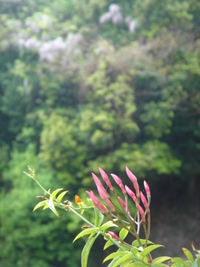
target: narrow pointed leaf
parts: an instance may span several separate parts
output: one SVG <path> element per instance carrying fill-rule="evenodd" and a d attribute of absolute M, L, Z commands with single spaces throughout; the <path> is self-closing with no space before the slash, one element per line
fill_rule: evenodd
<path fill-rule="evenodd" d="M 109 263 L 110 264 L 106 267 L 113 267 L 116 261 L 120 258 L 122 258 L 120 256 L 115 258 Z"/>
<path fill-rule="evenodd" d="M 113 245 L 115 244 L 110 240 L 108 240 L 105 244 L 103 250 L 104 250 Z"/>
<path fill-rule="evenodd" d="M 48 206 L 57 217 L 60 218 L 60 216 L 54 206 L 52 195 L 51 196 L 48 202 L 47 203 Z"/>
<path fill-rule="evenodd" d="M 124 228 L 123 227 L 119 233 L 119 237 L 123 240 L 125 239 L 128 234 L 129 233 L 127 229 Z"/>
<path fill-rule="evenodd" d="M 139 247 L 137 246 L 141 246 L 140 245 L 137 240 L 135 240 L 132 242 L 132 246 Z M 147 242 L 146 241 L 145 239 L 140 239 L 141 244 L 143 245 Z M 154 243 L 148 240 L 147 243 L 147 244 L 151 245 L 154 244 Z"/>
<path fill-rule="evenodd" d="M 148 265 L 144 263 L 138 262 L 133 262 L 135 263 L 131 263 L 125 266 L 130 267 L 142 267 L 149 266 L 149 263 Z"/>
<path fill-rule="evenodd" d="M 53 201 L 58 193 L 59 192 L 62 190 L 63 190 L 63 188 L 59 188 L 59 189 L 54 190 L 51 195 L 52 199 Z"/>
<path fill-rule="evenodd" d="M 126 262 L 127 264 L 127 260 L 130 261 L 131 261 L 131 256 L 132 256 L 130 252 L 127 251 L 127 254 L 122 257 L 121 257 L 117 260 L 113 266 L 114 267 L 120 266 L 120 264 L 122 264 Z"/>
<path fill-rule="evenodd" d="M 167 256 L 161 256 L 163 257 L 159 257 L 153 260 L 152 262 L 153 266 L 152 264 L 153 267 L 155 263 L 156 264 L 161 263 L 165 261 L 168 261 L 172 258 Z"/>
<path fill-rule="evenodd" d="M 146 256 L 154 250 L 158 248 L 163 247 L 163 245 L 155 244 L 157 245 L 151 245 L 146 248 L 141 252 L 141 256 L 144 256 L 142 257 Z"/>
<path fill-rule="evenodd" d="M 185 255 L 188 259 L 189 260 L 193 262 L 193 256 L 191 252 L 187 249 L 186 248 L 182 248 L 183 251 Z"/>
<path fill-rule="evenodd" d="M 111 221 L 107 221 L 109 222 L 104 223 L 100 228 L 101 231 L 104 231 L 109 228 L 113 227 L 117 227 L 118 226 Z"/>
<path fill-rule="evenodd" d="M 46 205 L 46 200 L 44 200 L 40 202 L 36 204 L 36 205 L 33 210 L 33 212 L 39 208 Z"/>
<path fill-rule="evenodd" d="M 91 228 L 87 229 L 86 229 L 81 232 L 74 238 L 73 243 L 78 239 L 84 236 L 96 233 L 95 229 Z"/>
<path fill-rule="evenodd" d="M 44 210 L 48 209 L 49 208 L 47 204 L 46 204 L 43 209 Z"/>
<path fill-rule="evenodd" d="M 104 264 L 105 262 L 114 258 L 120 256 L 120 257 L 125 255 L 127 252 L 128 251 L 116 251 L 118 252 L 114 252 L 108 255 L 103 261 Z"/>
<path fill-rule="evenodd" d="M 58 195 L 60 196 L 57 197 L 57 201 L 59 205 L 65 195 L 68 191 L 69 190 L 65 191 Z"/>
<path fill-rule="evenodd" d="M 81 255 L 81 267 L 87 267 L 87 264 L 90 251 L 94 243 L 98 236 L 99 235 L 97 235 L 93 237 L 88 240 L 83 249 Z"/>

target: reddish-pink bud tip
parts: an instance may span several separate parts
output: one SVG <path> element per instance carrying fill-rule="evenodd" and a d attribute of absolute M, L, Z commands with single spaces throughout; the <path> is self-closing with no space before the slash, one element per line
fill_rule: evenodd
<path fill-rule="evenodd" d="M 139 187 L 136 176 L 131 172 L 127 166 L 126 167 L 126 171 L 127 175 L 132 182 L 135 190 L 136 191 L 136 195 L 139 199 L 140 194 L 139 191 Z"/>
<path fill-rule="evenodd" d="M 126 191 L 128 194 L 137 205 L 138 203 L 137 199 L 133 191 L 126 185 L 125 186 Z"/>
<path fill-rule="evenodd" d="M 139 211 L 143 222 L 145 222 L 145 215 L 144 211 L 140 205 L 138 205 Z"/>
<path fill-rule="evenodd" d="M 126 191 L 123 184 L 121 179 L 116 175 L 115 174 L 111 174 L 112 177 L 115 181 L 122 191 L 123 194 L 127 193 L 126 192 Z"/>
<path fill-rule="evenodd" d="M 145 180 L 144 182 L 144 186 L 147 196 L 148 200 L 151 196 L 150 190 L 149 186 Z"/>
<path fill-rule="evenodd" d="M 113 187 L 109 179 L 107 174 L 104 170 L 99 167 L 99 170 L 102 177 L 106 184 L 110 189 L 111 190 L 113 191 Z"/>
<path fill-rule="evenodd" d="M 99 211 L 103 214 L 109 211 L 106 209 L 106 208 L 99 200 L 94 194 L 93 191 L 86 191 L 86 192 L 92 200 L 93 203 Z"/>
<path fill-rule="evenodd" d="M 107 232 L 111 235 L 111 237 L 118 240 L 119 242 L 120 240 L 119 236 L 117 236 L 114 232 L 110 231 Z"/>
<path fill-rule="evenodd" d="M 140 197 L 143 204 L 146 210 L 149 210 L 149 208 L 146 198 L 142 192 L 140 192 Z"/>

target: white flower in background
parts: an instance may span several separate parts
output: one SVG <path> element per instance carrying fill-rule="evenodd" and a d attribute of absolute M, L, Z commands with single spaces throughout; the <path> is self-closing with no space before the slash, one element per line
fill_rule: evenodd
<path fill-rule="evenodd" d="M 112 14 L 108 12 L 108 13 L 103 14 L 100 18 L 99 21 L 100 24 L 103 24 L 110 21 L 112 17 Z"/>
<path fill-rule="evenodd" d="M 123 17 L 121 13 L 122 12 L 118 12 L 114 14 L 112 18 L 112 22 L 115 26 L 116 25 L 123 22 Z"/>
<path fill-rule="evenodd" d="M 123 22 L 123 16 L 121 12 L 121 8 L 117 5 L 115 4 L 111 4 L 109 7 L 109 12 L 106 13 L 101 16 L 99 20 L 99 24 L 101 24 L 101 25 L 110 21 L 115 25 Z"/>
<path fill-rule="evenodd" d="M 136 22 L 130 17 L 126 17 L 125 21 L 128 26 L 130 34 L 131 33 L 133 33 L 136 27 Z"/>
<path fill-rule="evenodd" d="M 117 5 L 115 4 L 111 4 L 109 7 L 109 13 L 113 14 L 121 12 L 121 8 Z"/>
<path fill-rule="evenodd" d="M 136 22 L 133 20 L 132 20 L 129 25 L 129 30 L 132 34 L 133 33 L 136 27 Z"/>

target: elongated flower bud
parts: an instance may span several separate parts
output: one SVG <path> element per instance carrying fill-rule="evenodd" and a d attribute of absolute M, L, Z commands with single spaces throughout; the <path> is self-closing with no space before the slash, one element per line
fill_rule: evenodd
<path fill-rule="evenodd" d="M 143 222 L 145 222 L 145 215 L 144 211 L 140 205 L 138 205 L 138 208 Z"/>
<path fill-rule="evenodd" d="M 121 204 L 125 211 L 129 211 L 127 208 L 126 204 L 118 195 L 118 198 Z"/>
<path fill-rule="evenodd" d="M 139 188 L 139 187 L 136 176 L 131 172 L 127 166 L 126 167 L 126 171 L 127 175 L 132 182 L 135 190 L 136 191 L 136 195 L 138 199 L 140 197 Z"/>
<path fill-rule="evenodd" d="M 115 181 L 122 191 L 123 194 L 126 194 L 126 191 L 123 184 L 121 180 L 117 175 L 113 174 L 111 174 L 112 177 Z"/>
<path fill-rule="evenodd" d="M 114 189 L 109 179 L 107 174 L 104 170 L 99 167 L 99 170 L 102 177 L 106 184 L 110 189 L 112 192 Z"/>
<path fill-rule="evenodd" d="M 120 240 L 119 236 L 117 236 L 114 232 L 110 231 L 107 232 L 111 235 L 111 237 L 118 240 L 119 242 Z"/>
<path fill-rule="evenodd" d="M 99 211 L 103 214 L 107 213 L 108 211 L 107 209 L 99 200 L 94 194 L 93 191 L 86 191 L 86 192 L 92 200 L 93 203 Z"/>
<path fill-rule="evenodd" d="M 109 195 L 106 190 L 103 186 L 101 182 L 98 178 L 93 172 L 92 175 L 97 188 L 99 194 L 101 198 L 102 199 L 103 199 L 108 207 L 113 211 L 115 210 L 115 209 L 110 200 L 109 199 Z"/>
<path fill-rule="evenodd" d="M 99 194 L 102 199 L 104 200 L 108 198 L 109 198 L 109 196 L 106 190 L 101 182 L 98 178 L 93 172 L 92 175 L 97 188 Z"/>
<path fill-rule="evenodd" d="M 150 199 L 151 195 L 149 186 L 145 180 L 144 182 L 144 186 L 147 196 L 148 199 Z"/>
<path fill-rule="evenodd" d="M 140 197 L 143 204 L 146 210 L 149 210 L 149 208 L 146 198 L 142 192 L 140 192 Z"/>
<path fill-rule="evenodd" d="M 126 185 L 125 186 L 126 191 L 128 194 L 132 199 L 135 203 L 137 206 L 138 202 L 138 201 L 133 191 Z"/>

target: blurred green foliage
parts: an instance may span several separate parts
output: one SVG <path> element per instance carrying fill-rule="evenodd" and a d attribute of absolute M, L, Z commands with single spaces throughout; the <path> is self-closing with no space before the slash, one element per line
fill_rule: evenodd
<path fill-rule="evenodd" d="M 28 164 L 32 166 L 47 187 L 63 187 L 71 191 L 71 202 L 75 194 L 91 187 L 91 171 L 97 172 L 98 165 L 108 172 L 124 173 L 125 164 L 140 178 L 146 177 L 158 179 L 172 175 L 180 183 L 186 180 L 194 191 L 200 171 L 199 163 L 200 135 L 200 123 L 199 119 L 200 109 L 200 36 L 199 19 L 200 5 L 198 0 L 174 1 L 163 1 L 155 0 L 115 2 L 102 0 L 79 1 L 65 0 L 60 1 L 40 0 L 31 1 L 21 0 L 19 1 L 1 1 L 0 14 L 0 149 L 1 220 L 0 267 L 20 266 L 44 267 L 57 266 L 79 266 L 81 245 L 71 245 L 71 241 L 79 228 L 79 222 L 72 222 L 71 215 L 57 220 L 47 212 L 36 215 L 31 212 L 34 205 L 33 200 L 36 194 L 42 194 L 22 173 Z"/>

